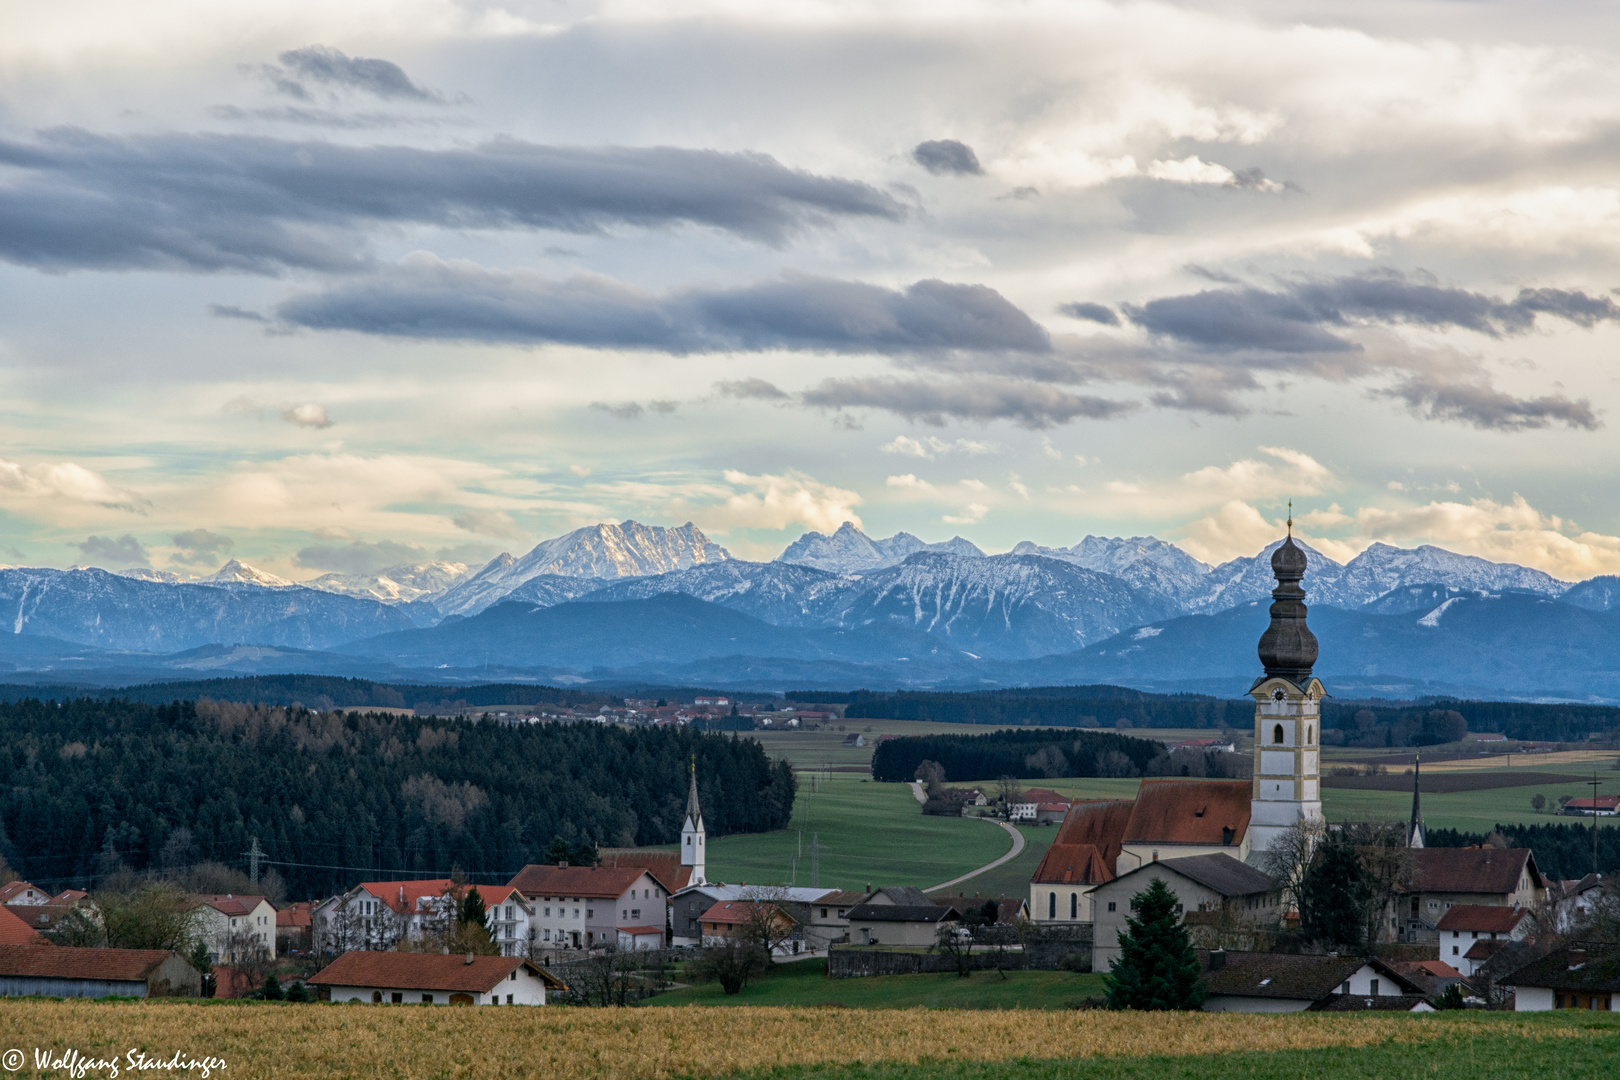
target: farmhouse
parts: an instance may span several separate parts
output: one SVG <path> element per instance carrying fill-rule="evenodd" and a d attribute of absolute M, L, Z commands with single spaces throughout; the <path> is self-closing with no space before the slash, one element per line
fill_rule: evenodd
<path fill-rule="evenodd" d="M 566 989 L 565 984 L 543 967 L 518 957 L 360 951 L 347 952 L 307 981 L 333 1002 L 366 1002 L 377 1004 L 508 1005 L 546 1005 L 547 992 Z"/>
<path fill-rule="evenodd" d="M 1476 944 L 1510 940 L 1521 941 L 1539 929 L 1536 918 L 1526 909 L 1489 905 L 1459 904 L 1452 906 L 1441 918 L 1438 924 L 1440 958 L 1458 969 L 1464 977 L 1472 975 L 1476 962 L 1481 963 L 1495 950 L 1475 950 Z"/>
<path fill-rule="evenodd" d="M 778 940 L 772 949 L 773 955 L 796 955 L 804 950 L 804 943 L 796 920 L 783 906 L 767 900 L 733 900 L 716 902 L 701 915 L 700 922 L 703 944 L 712 945 L 747 933 L 751 927 L 769 920 L 771 937 Z"/>
<path fill-rule="evenodd" d="M 544 949 L 585 948 L 608 944 L 637 948 L 661 947 L 668 922 L 666 890 L 648 871 L 637 867 L 576 867 L 565 864 L 525 866 L 508 885 L 520 892 L 530 906 L 538 933 L 534 943 Z"/>
<path fill-rule="evenodd" d="M 1237 934 L 1251 938 L 1259 930 L 1280 924 L 1283 913 L 1281 895 L 1275 882 L 1265 874 L 1224 854 L 1207 854 L 1155 862 L 1127 872 L 1095 889 L 1090 896 L 1096 906 L 1092 969 L 1105 972 L 1120 955 L 1119 938 L 1131 913 L 1130 899 L 1157 879 L 1163 882 L 1178 899 L 1178 910 L 1197 936 L 1198 927 L 1210 928 L 1228 935 Z"/>
<path fill-rule="evenodd" d="M 1381 960 L 1349 957 L 1213 951 L 1209 954 L 1205 976 L 1206 999 L 1202 1009 L 1213 1012 L 1361 1011 L 1366 1010 L 1431 1011 L 1420 986 Z"/>
<path fill-rule="evenodd" d="M 916 887 L 884 887 L 868 894 L 864 902 L 851 908 L 848 913 L 851 943 L 862 945 L 932 946 L 937 943 L 939 926 L 960 923 L 960 914 L 952 907 L 937 904 Z"/>
<path fill-rule="evenodd" d="M 188 901 L 197 912 L 198 930 L 206 943 L 210 962 L 232 964 L 256 954 L 268 957 L 276 954 L 277 912 L 265 897 L 227 894 L 211 895 L 203 894 L 188 897 Z"/>
<path fill-rule="evenodd" d="M 831 940 L 848 933 L 847 918 L 833 912 L 840 908 L 845 911 L 863 898 L 865 894 L 847 894 L 824 888 L 729 885 L 711 883 L 689 886 L 671 898 L 672 942 L 680 946 L 697 946 L 708 933 L 701 925 L 707 911 L 717 904 L 740 901 L 758 901 L 771 903 L 781 908 L 803 929 L 805 946 L 812 949 L 824 948 Z M 819 920 L 814 912 L 817 905 L 828 906 L 830 915 Z M 835 895 L 856 898 L 839 904 L 828 904 L 829 899 Z M 824 926 L 827 932 L 812 932 L 812 926 Z"/>
<path fill-rule="evenodd" d="M 1456 905 L 1532 908 L 1541 905 L 1547 891 L 1530 849 L 1468 848 L 1424 848 L 1412 850 L 1412 872 L 1408 880 L 1400 885 L 1388 910 L 1383 930 L 1385 940 L 1437 944 L 1440 940 L 1439 921 Z"/>
<path fill-rule="evenodd" d="M 1574 1009 L 1609 1011 L 1620 1009 L 1620 945 L 1605 943 L 1573 943 L 1526 965 L 1502 981 L 1515 991 L 1514 1006 L 1516 1011 L 1543 1011 L 1557 1009 Z"/>
<path fill-rule="evenodd" d="M 1563 806 L 1561 814 L 1573 816 L 1586 816 L 1613 817 L 1620 813 L 1620 796 L 1600 796 L 1595 799 L 1590 797 L 1572 799 Z"/>
<path fill-rule="evenodd" d="M 197 997 L 201 991 L 201 975 L 191 964 L 172 951 L 86 948 L 26 944 L 22 945 L 0 945 L 0 996 L 36 995 L 62 997 Z"/>

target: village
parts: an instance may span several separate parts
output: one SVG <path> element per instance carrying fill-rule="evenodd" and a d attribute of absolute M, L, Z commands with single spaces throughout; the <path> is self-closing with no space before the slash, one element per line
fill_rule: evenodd
<path fill-rule="evenodd" d="M 994 817 L 1023 848 L 1016 824 L 1054 830 L 1021 895 L 967 896 L 975 876 L 1013 857 L 1005 856 L 932 889 L 878 882 L 855 889 L 710 879 L 708 836 L 695 763 L 690 769 L 678 849 L 601 848 L 519 868 L 505 884 L 471 883 L 462 878 L 362 881 L 325 899 L 278 904 L 250 893 L 188 894 L 178 916 L 196 944 L 192 950 L 93 948 L 72 944 L 74 930 L 106 922 L 89 892 L 50 891 L 17 879 L 0 888 L 0 995 L 250 997 L 371 1004 L 520 1005 L 615 1003 L 613 992 L 593 996 L 582 986 L 608 971 L 620 1004 L 648 1000 L 690 978 L 712 978 L 731 994 L 780 965 L 819 963 L 830 980 L 1035 969 L 1109 974 L 1115 988 L 1140 956 L 1150 906 L 1183 941 L 1199 1008 L 1212 1012 L 1432 1011 L 1438 1008 L 1612 1011 L 1620 997 L 1620 945 L 1582 937 L 1613 912 L 1613 882 L 1595 873 L 1568 881 L 1545 877 L 1531 849 L 1500 844 L 1428 846 L 1416 757 L 1408 821 L 1350 837 L 1321 814 L 1320 702 L 1327 690 L 1311 671 L 1318 650 L 1299 598 L 1305 557 L 1287 542 L 1271 560 L 1279 584 L 1259 653 L 1264 671 L 1249 691 L 1256 704 L 1252 774 L 1248 780 L 1185 775 L 1142 777 L 1131 798 L 1076 798 L 1037 785 L 943 790 L 940 766 L 924 761 L 911 788 L 925 812 Z M 835 709 L 741 709 L 723 696 L 680 705 L 638 700 L 576 720 L 638 724 L 741 723 L 790 729 L 838 721 Z M 1319 866 L 1332 845 L 1346 845 L 1361 889 L 1359 948 L 1301 947 L 1305 909 L 1334 903 Z M 1564 815 L 1614 816 L 1615 798 L 1565 799 Z M 1233 755 L 1231 739 L 1204 738 L 1173 745 L 1169 753 Z M 865 735 L 854 731 L 843 745 L 861 747 Z"/>

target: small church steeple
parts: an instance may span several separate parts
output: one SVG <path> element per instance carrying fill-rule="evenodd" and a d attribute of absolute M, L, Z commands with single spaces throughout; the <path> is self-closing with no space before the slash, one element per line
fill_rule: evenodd
<path fill-rule="evenodd" d="M 1408 833 L 1408 847 L 1413 848 L 1425 848 L 1426 830 L 1421 816 L 1419 787 L 1421 754 L 1419 750 L 1415 756 L 1413 773 L 1414 779 L 1411 817 Z"/>
<path fill-rule="evenodd" d="M 705 845 L 706 837 L 695 774 L 695 755 L 693 755 L 691 764 L 689 794 L 683 823 L 681 839 L 681 865 L 692 868 L 688 884 L 695 885 L 707 884 L 705 876 Z"/>

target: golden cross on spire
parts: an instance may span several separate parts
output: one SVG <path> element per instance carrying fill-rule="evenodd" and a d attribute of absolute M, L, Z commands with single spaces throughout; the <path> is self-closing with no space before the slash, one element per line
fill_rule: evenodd
<path fill-rule="evenodd" d="M 1291 497 L 1288 501 L 1288 514 L 1287 523 L 1288 535 L 1291 539 L 1292 519 L 1292 508 Z"/>

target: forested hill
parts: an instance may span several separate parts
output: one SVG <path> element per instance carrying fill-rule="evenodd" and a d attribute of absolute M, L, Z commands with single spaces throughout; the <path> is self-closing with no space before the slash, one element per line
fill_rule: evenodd
<path fill-rule="evenodd" d="M 240 867 L 255 836 L 296 899 L 327 895 L 364 879 L 444 875 L 457 866 L 478 882 L 503 882 L 526 862 L 538 861 L 553 838 L 615 846 L 676 843 L 687 793 L 689 762 L 695 754 L 706 825 L 711 836 L 782 828 L 790 816 L 795 779 L 786 763 L 770 763 L 758 742 L 695 732 L 556 723 L 517 726 L 308 711 L 207 701 L 162 705 L 83 699 L 58 703 L 25 701 L 0 705 L 0 852 L 18 873 L 42 885 L 84 887 L 120 862 L 135 869 L 176 868 L 211 859 Z"/>
<path fill-rule="evenodd" d="M 155 705 L 206 697 L 216 700 L 287 706 L 298 705 L 321 711 L 333 709 L 411 708 L 424 715 L 436 709 L 492 708 L 549 704 L 578 708 L 620 703 L 620 698 L 603 692 L 565 689 L 536 684 L 425 685 L 382 683 L 364 679 L 304 674 L 267 675 L 173 682 L 145 683 L 112 690 L 68 685 L 0 685 L 0 701 L 18 701 L 27 699 L 66 700 L 84 697 L 137 701 Z"/>

